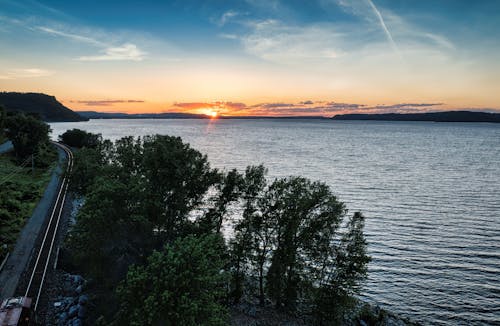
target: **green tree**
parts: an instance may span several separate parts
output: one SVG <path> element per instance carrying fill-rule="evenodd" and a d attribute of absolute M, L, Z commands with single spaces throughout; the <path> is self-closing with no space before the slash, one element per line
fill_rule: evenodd
<path fill-rule="evenodd" d="M 363 233 L 364 223 L 364 216 L 360 213 L 356 211 L 349 220 L 346 227 L 346 231 L 342 237 L 339 245 L 335 246 L 329 254 L 325 255 L 325 259 L 321 265 L 318 264 L 319 280 L 319 285 L 315 293 L 315 315 L 317 323 L 321 325 L 328 325 L 333 321 L 337 323 L 342 322 L 344 312 L 349 310 L 354 304 L 353 296 L 360 293 L 362 280 L 363 282 L 367 276 L 367 268 L 370 258 L 367 254 L 367 243 Z"/>
<path fill-rule="evenodd" d="M 225 174 L 221 174 L 218 182 L 214 186 L 216 194 L 213 197 L 213 207 L 210 207 L 204 216 L 200 218 L 199 225 L 202 231 L 210 233 L 211 232 L 220 232 L 226 215 L 228 206 L 232 203 L 236 202 L 240 197 L 244 180 L 242 175 L 234 169 Z"/>
<path fill-rule="evenodd" d="M 101 134 L 96 134 L 90 133 L 80 129 L 74 129 L 68 130 L 59 136 L 59 141 L 63 142 L 69 146 L 79 148 L 85 147 L 90 148 L 97 148 L 102 141 L 102 137 Z"/>
<path fill-rule="evenodd" d="M 192 224 L 188 219 L 188 214 L 201 204 L 207 191 L 220 180 L 217 170 L 211 169 L 206 156 L 192 148 L 178 137 L 157 135 L 145 137 L 143 141 L 141 169 L 139 173 L 144 177 L 144 191 L 149 194 L 144 200 L 146 213 L 162 238 L 167 239 L 173 239 L 177 236 L 191 232 L 187 230 Z"/>
<path fill-rule="evenodd" d="M 222 270 L 225 263 L 223 259 L 225 250 L 224 241 L 220 235 L 207 235 L 198 237 L 192 236 L 177 239 L 172 245 L 168 245 L 160 252 L 156 251 L 149 257 L 146 265 L 132 267 L 128 273 L 126 279 L 117 291 L 121 302 L 120 316 L 117 320 L 117 324 L 144 325 L 227 325 L 227 309 L 221 304 L 225 292 L 224 287 L 226 277 Z"/>
<path fill-rule="evenodd" d="M 88 275 L 112 287 L 116 285 L 124 277 L 129 266 L 134 263 L 140 262 L 142 257 L 149 254 L 152 249 L 151 240 L 153 236 L 153 230 L 147 219 L 142 216 L 140 206 L 140 190 L 133 184 L 125 184 L 108 176 L 97 176 L 92 184 L 91 189 L 87 194 L 85 204 L 80 211 L 76 223 L 67 242 L 72 252 L 75 262 Z"/>
<path fill-rule="evenodd" d="M 246 168 L 241 191 L 244 206 L 241 220 L 235 225 L 235 235 L 231 242 L 231 291 L 230 295 L 234 302 L 239 302 L 243 294 L 245 277 L 250 273 L 248 266 L 249 266 L 253 258 L 262 257 L 255 253 L 258 242 L 255 230 L 260 220 L 257 210 L 257 202 L 262 194 L 266 186 L 266 181 L 265 176 L 267 171 L 263 165 L 257 166 L 250 166 Z M 259 273 L 260 296 L 259 296 L 262 305 L 264 301 L 263 278 L 260 277 L 263 273 Z"/>
<path fill-rule="evenodd" d="M 266 223 L 264 227 L 273 229 L 271 264 L 267 274 L 267 284 L 268 294 L 278 307 L 294 310 L 296 306 L 296 302 L 300 295 L 314 284 L 314 274 L 310 273 L 319 261 L 322 261 L 334 242 L 335 233 L 345 213 L 344 205 L 336 199 L 326 184 L 318 182 L 312 182 L 307 179 L 299 177 L 291 177 L 276 180 L 271 184 L 260 204 L 267 220 L 270 220 L 272 224 Z"/>
<path fill-rule="evenodd" d="M 49 141 L 49 137 L 50 127 L 42 121 L 30 115 L 19 114 L 15 114 L 8 117 L 6 121 L 7 130 L 6 135 L 13 143 L 15 153 L 19 160 L 24 160 L 31 155 L 37 155 L 43 145 L 46 145 Z"/>
<path fill-rule="evenodd" d="M 103 174 L 108 168 L 105 156 L 99 150 L 91 148 L 82 148 L 74 153 L 73 167 L 70 179 L 71 180 L 70 185 L 72 189 L 79 195 L 83 195 L 90 191 L 90 186 L 94 184 L 94 179 L 98 176 Z"/>

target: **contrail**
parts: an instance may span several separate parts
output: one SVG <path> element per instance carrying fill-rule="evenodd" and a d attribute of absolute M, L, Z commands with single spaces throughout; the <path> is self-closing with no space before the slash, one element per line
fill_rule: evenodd
<path fill-rule="evenodd" d="M 395 51 L 398 56 L 402 58 L 401 54 L 390 32 L 387 27 L 383 18 L 381 14 L 375 5 L 372 0 L 367 0 L 374 12 L 377 16 L 382 27 L 394 51 Z"/>

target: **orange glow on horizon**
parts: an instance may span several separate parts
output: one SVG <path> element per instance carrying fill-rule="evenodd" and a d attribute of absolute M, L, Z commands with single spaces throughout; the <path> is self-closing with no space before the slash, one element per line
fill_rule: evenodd
<path fill-rule="evenodd" d="M 288 100 L 278 99 L 266 99 L 270 102 L 248 101 L 220 101 L 178 102 L 140 101 L 96 100 L 85 101 L 79 100 L 61 99 L 62 104 L 75 111 L 94 111 L 106 113 L 148 114 L 175 113 L 198 114 L 205 115 L 211 119 L 217 119 L 221 117 L 256 116 L 284 117 L 297 116 L 317 116 L 330 117 L 335 115 L 353 113 L 370 113 L 405 112 L 405 108 L 397 110 L 392 101 L 384 101 L 368 103 L 361 101 L 346 100 L 346 107 L 338 106 L 332 109 L 327 108 L 330 103 L 336 102 L 323 100 L 309 101 L 293 99 Z M 444 103 L 427 107 L 417 106 L 412 110 L 422 112 L 458 110 L 463 106 Z M 465 106 L 469 110 L 483 111 L 482 107 Z M 348 107 L 351 102 L 363 104 L 358 107 Z M 383 106 L 378 110 L 370 110 L 370 107 Z M 426 101 L 430 102 L 440 102 L 438 101 Z M 387 108 L 382 108 L 386 104 Z M 493 109 L 489 111 L 499 111 Z"/>

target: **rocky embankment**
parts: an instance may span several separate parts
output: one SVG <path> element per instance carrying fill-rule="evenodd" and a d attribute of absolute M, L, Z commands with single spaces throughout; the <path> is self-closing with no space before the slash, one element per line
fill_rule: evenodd
<path fill-rule="evenodd" d="M 298 326 L 311 326 L 315 323 L 306 316 L 294 316 L 278 311 L 270 306 L 261 307 L 256 303 L 252 303 L 247 301 L 231 307 L 230 311 L 231 315 L 231 325 L 238 326 L 273 326 L 277 325 Z M 355 308 L 349 314 L 345 316 L 342 325 L 347 326 L 418 326 L 420 324 L 403 317 L 399 316 L 377 306 L 359 301 Z"/>
<path fill-rule="evenodd" d="M 87 283 L 81 275 L 74 275 L 60 271 L 55 278 L 56 288 L 58 294 L 50 300 L 45 323 L 46 325 L 69 326 L 80 326 L 84 325 L 87 317 L 90 303 L 89 300 L 89 296 L 83 293 Z"/>

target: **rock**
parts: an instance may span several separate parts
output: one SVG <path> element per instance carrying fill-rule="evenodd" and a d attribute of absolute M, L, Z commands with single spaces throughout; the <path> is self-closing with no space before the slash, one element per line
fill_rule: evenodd
<path fill-rule="evenodd" d="M 69 309 L 75 302 L 74 303 L 75 299 L 74 297 L 66 297 L 63 299 L 64 305 L 65 303 L 65 308 L 63 309 L 68 310 L 69 310 Z"/>
<path fill-rule="evenodd" d="M 78 318 L 81 318 L 82 319 L 86 317 L 86 311 L 87 313 L 86 307 L 82 306 L 83 305 L 78 305 L 79 309 L 78 307 Z"/>
<path fill-rule="evenodd" d="M 82 326 L 83 324 L 82 320 L 77 318 L 78 319 L 74 319 L 72 323 L 72 326 Z"/>
<path fill-rule="evenodd" d="M 65 312 L 64 312 L 60 314 L 58 318 L 58 325 L 64 325 L 68 318 L 68 314 Z"/>
<path fill-rule="evenodd" d="M 83 285 L 79 285 L 75 290 L 75 291 L 77 294 L 81 294 L 83 289 L 82 286 Z"/>
<path fill-rule="evenodd" d="M 68 292 L 69 290 L 70 292 L 73 287 L 73 285 L 71 281 L 70 280 L 66 280 L 63 285 L 64 291 Z"/>
<path fill-rule="evenodd" d="M 68 312 L 68 314 L 69 318 L 73 318 L 73 317 L 77 316 L 79 308 L 78 305 L 73 305 L 75 306 L 71 306 Z"/>
<path fill-rule="evenodd" d="M 73 280 L 73 284 L 74 283 L 79 285 L 82 284 L 84 280 L 82 276 L 78 275 L 74 275 L 72 276 Z"/>
<path fill-rule="evenodd" d="M 78 302 L 81 305 L 86 305 L 88 303 L 89 299 L 87 295 L 83 294 L 84 295 L 80 295 Z"/>
<path fill-rule="evenodd" d="M 364 320 L 360 320 L 359 322 L 360 326 L 368 326 L 366 322 Z"/>

